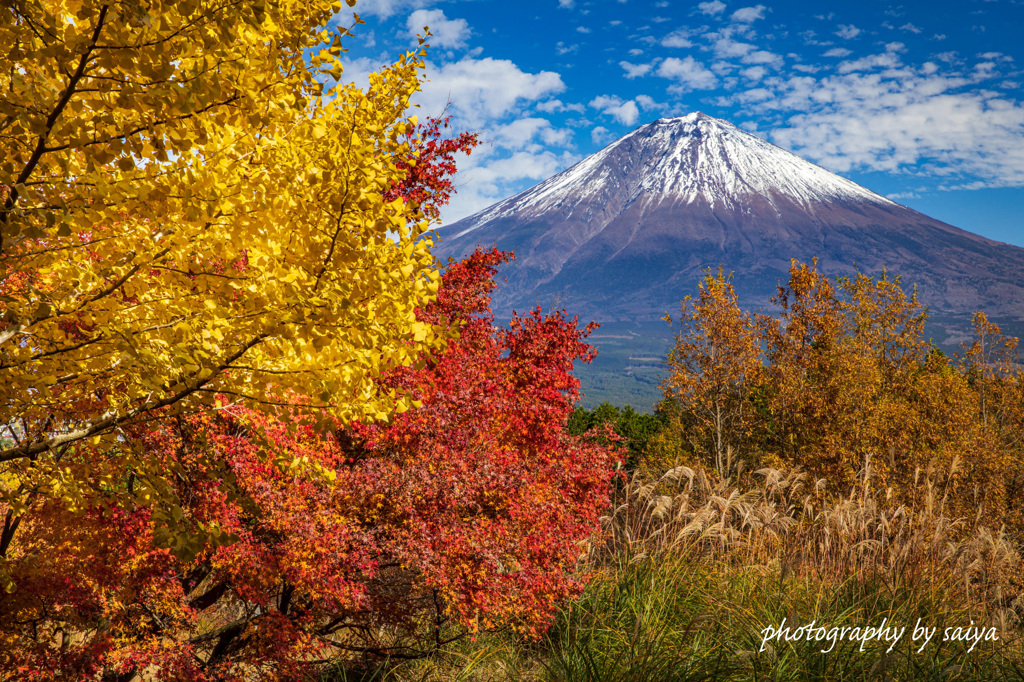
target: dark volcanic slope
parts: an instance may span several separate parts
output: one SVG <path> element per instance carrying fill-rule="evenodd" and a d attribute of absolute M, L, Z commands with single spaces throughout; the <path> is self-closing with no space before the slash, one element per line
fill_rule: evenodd
<path fill-rule="evenodd" d="M 746 304 L 763 305 L 786 274 L 791 257 L 808 261 L 816 256 L 822 269 L 831 274 L 851 274 L 855 267 L 873 274 L 886 267 L 918 287 L 920 298 L 935 311 L 958 314 L 983 309 L 992 315 L 1024 318 L 1024 249 L 985 239 L 901 206 L 724 122 L 699 114 L 649 123 L 569 169 L 520 194 L 438 231 L 444 237 L 436 251 L 440 257 L 464 255 L 480 244 L 514 251 L 518 260 L 500 273 L 509 280 L 497 290 L 493 307 L 500 312 L 540 305 L 566 307 L 570 312 L 606 320 L 650 320 L 677 309 L 682 296 L 692 293 L 705 267 L 734 271 L 737 289 Z"/>

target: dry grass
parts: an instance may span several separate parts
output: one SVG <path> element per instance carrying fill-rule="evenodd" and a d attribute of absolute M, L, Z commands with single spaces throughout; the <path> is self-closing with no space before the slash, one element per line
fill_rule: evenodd
<path fill-rule="evenodd" d="M 581 599 L 564 610 L 544 641 L 530 644 L 501 634 L 466 642 L 436 659 L 380 670 L 373 679 L 418 680 L 547 680 L 596 682 L 650 680 L 871 680 L 876 679 L 979 680 L 1024 678 L 1024 643 L 1019 636 L 1024 604 L 1020 584 L 1021 558 L 1006 529 L 986 526 L 983 510 L 971 518 L 953 518 L 932 472 L 921 472 L 912 505 L 894 503 L 895 494 L 873 490 L 870 471 L 861 471 L 856 486 L 842 495 L 831 494 L 825 482 L 796 471 L 765 469 L 717 481 L 701 470 L 678 465 L 655 476 L 639 473 L 618 485 L 601 533 L 587 546 L 583 565 L 596 576 Z M 779 642 L 760 650 L 762 630 L 785 619 L 791 624 L 814 622 L 829 626 L 877 625 L 881 620 L 913 626 L 918 618 L 938 628 L 974 624 L 998 629 L 1000 640 L 969 651 L 958 643 L 936 644 L 919 653 L 908 639 L 890 653 L 876 642 L 862 650 L 848 641 L 826 654 L 817 645 Z"/>
<path fill-rule="evenodd" d="M 892 504 L 893 494 L 881 496 L 872 489 L 869 471 L 862 471 L 856 487 L 843 496 L 828 495 L 826 480 L 812 480 L 803 472 L 764 468 L 738 480 L 713 481 L 704 471 L 678 465 L 656 477 L 638 473 L 617 491 L 611 513 L 603 518 L 603 539 L 591 547 L 591 560 L 600 566 L 616 566 L 624 556 L 636 561 L 682 555 L 738 565 L 778 567 L 783 577 L 790 573 L 809 576 L 824 582 L 842 582 L 853 576 L 895 578 L 922 583 L 935 582 L 949 588 L 949 579 L 956 577 L 956 599 L 982 607 L 987 618 L 1009 619 L 1015 624 L 1020 603 L 1020 556 L 1006 529 L 985 526 L 981 509 L 972 520 L 947 516 L 947 500 L 940 496 L 932 475 L 919 475 L 919 495 L 914 506 Z"/>

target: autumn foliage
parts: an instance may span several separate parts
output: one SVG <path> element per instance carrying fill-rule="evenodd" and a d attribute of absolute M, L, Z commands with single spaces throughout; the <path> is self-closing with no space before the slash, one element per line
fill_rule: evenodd
<path fill-rule="evenodd" d="M 427 218 L 436 219 L 440 216 L 440 207 L 448 203 L 449 198 L 454 192 L 453 178 L 456 171 L 456 154 L 463 153 L 468 155 L 479 142 L 479 134 L 461 131 L 454 137 L 446 137 L 444 133 L 453 126 L 449 117 L 431 117 L 407 130 L 405 136 L 413 155 L 400 159 L 396 165 L 397 169 L 406 173 L 402 179 L 392 181 L 392 186 L 384 192 L 385 201 L 400 198 L 420 209 Z"/>
<path fill-rule="evenodd" d="M 378 376 L 444 344 L 444 338 L 416 318 L 415 310 L 436 295 L 439 273 L 425 231 L 432 201 L 443 200 L 445 169 L 414 163 L 417 145 L 448 144 L 417 133 L 406 111 L 418 86 L 425 52 L 418 47 L 372 75 L 365 91 L 341 79 L 342 38 L 348 31 L 335 27 L 340 4 L 324 0 L 259 3 L 110 3 L 89 1 L 6 3 L 0 8 L 0 50 L 7 66 L 0 75 L 0 428 L 18 424 L 0 444 L 0 462 L 19 468 L 48 466 L 55 481 L 66 443 L 100 438 L 113 448 L 119 431 L 163 413 L 208 409 L 220 394 L 268 414 L 277 408 L 271 387 L 295 396 L 289 403 L 311 420 L 384 418 L 411 405 L 407 396 L 380 394 Z M 397 184 L 409 195 L 430 191 L 414 203 L 390 195 Z"/>
<path fill-rule="evenodd" d="M 116 448 L 79 444 L 67 458 L 70 476 L 99 469 L 105 474 L 75 496 L 75 504 L 48 495 L 33 498 L 7 562 L 17 590 L 0 596 L 0 667 L 24 679 L 69 679 L 97 675 L 126 680 L 147 668 L 161 679 L 295 679 L 355 653 L 408 657 L 422 655 L 456 636 L 509 625 L 529 634 L 542 631 L 560 601 L 581 589 L 575 564 L 606 503 L 615 452 L 594 438 L 569 436 L 564 427 L 579 390 L 572 363 L 594 355 L 574 321 L 559 314 L 517 316 L 506 329 L 495 328 L 488 307 L 491 279 L 504 254 L 480 251 L 446 270 L 437 300 L 418 313 L 423 322 L 458 330 L 458 338 L 439 356 L 382 377 L 383 387 L 409 390 L 423 404 L 387 422 L 340 424 L 326 436 L 306 426 L 297 429 L 221 398 L 216 410 L 189 416 L 179 415 L 132 430 Z M 141 452 L 151 459 L 144 476 L 132 467 Z M 154 507 L 149 498 L 174 501 Z"/>
<path fill-rule="evenodd" d="M 728 275 L 709 273 L 696 297 L 683 302 L 675 344 L 667 359 L 671 373 L 663 385 L 665 410 L 672 414 L 670 427 L 656 438 L 655 459 L 698 458 L 725 478 L 763 466 L 801 467 L 829 481 L 832 490 L 843 494 L 866 474 L 882 494 L 904 502 L 913 501 L 924 478 L 940 481 L 951 511 L 972 516 L 981 508 L 1003 523 L 1022 519 L 1021 487 L 1024 482 L 1024 388 L 1016 345 L 980 312 L 974 319 L 974 339 L 950 358 L 924 338 L 925 310 L 897 277 L 859 275 L 834 281 L 810 265 L 793 263 L 788 283 L 778 289 L 773 316 L 742 311 Z"/>

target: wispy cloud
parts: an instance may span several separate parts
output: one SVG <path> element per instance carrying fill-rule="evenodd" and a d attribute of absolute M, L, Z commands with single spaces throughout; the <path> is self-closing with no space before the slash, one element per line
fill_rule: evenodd
<path fill-rule="evenodd" d="M 354 9 L 358 14 L 368 16 L 376 16 L 385 19 L 394 15 L 412 10 L 430 6 L 436 3 L 432 0 L 360 0 Z"/>
<path fill-rule="evenodd" d="M 683 59 L 672 57 L 666 59 L 658 66 L 657 75 L 675 81 L 678 88 L 689 89 L 708 89 L 714 87 L 717 83 L 717 79 L 713 73 L 703 65 L 695 60 L 692 56 L 688 56 Z"/>
<path fill-rule="evenodd" d="M 838 37 L 849 40 L 855 38 L 862 33 L 862 30 L 851 24 L 846 25 L 839 25 L 838 29 L 835 33 Z"/>
<path fill-rule="evenodd" d="M 721 14 L 726 8 L 726 4 L 718 0 L 712 0 L 708 2 L 702 2 L 698 4 L 698 10 L 703 14 L 713 16 Z"/>
<path fill-rule="evenodd" d="M 634 64 L 627 61 L 620 61 L 619 64 L 625 72 L 626 78 L 633 79 L 643 76 L 650 72 L 654 65 L 654 63 L 638 64 Z"/>
<path fill-rule="evenodd" d="M 763 5 L 757 5 L 755 6 L 742 8 L 734 12 L 731 16 L 733 21 L 748 23 L 764 18 L 764 13 L 767 8 Z"/>
<path fill-rule="evenodd" d="M 680 34 L 693 44 L 694 54 L 640 64 L 620 63 L 627 76 L 655 75 L 672 81 L 667 91 L 675 96 L 696 92 L 722 108 L 736 108 L 759 121 L 775 142 L 837 171 L 866 170 L 927 174 L 948 178 L 948 187 L 979 183 L 986 186 L 1024 186 L 1024 105 L 1004 83 L 1017 83 L 1015 64 L 1001 51 L 982 52 L 970 61 L 952 51 L 915 64 L 904 61 L 910 51 L 902 41 L 884 42 L 884 50 L 871 53 L 835 46 L 824 51 L 818 64 L 793 53 L 787 58 L 773 48 L 773 39 L 731 22 L 735 14 L 715 17 L 719 28 Z M 839 24 L 834 34 L 847 41 L 863 36 L 864 31 L 853 24 Z M 916 26 L 904 24 L 902 31 L 917 36 Z"/>
<path fill-rule="evenodd" d="M 989 67 L 944 75 L 931 61 L 917 68 L 902 63 L 892 52 L 840 64 L 836 72 L 822 77 L 793 77 L 772 82 L 771 97 L 759 105 L 772 107 L 785 115 L 785 123 L 775 128 L 772 140 L 839 172 L 861 169 L 892 172 L 911 169 L 916 173 L 951 177 L 948 186 L 966 186 L 968 181 L 953 178 L 974 178 L 975 186 L 1018 186 L 1024 183 L 1024 106 L 990 90 L 973 88 L 980 78 L 995 78 L 998 74 Z"/>
<path fill-rule="evenodd" d="M 579 103 L 565 103 L 558 99 L 553 99 L 537 103 L 534 108 L 539 111 L 546 113 L 552 113 L 572 111 L 581 114 L 585 112 L 585 106 Z"/>
<path fill-rule="evenodd" d="M 606 128 L 602 126 L 596 126 L 591 131 L 591 139 L 595 144 L 602 145 L 614 139 L 614 135 Z"/>
<path fill-rule="evenodd" d="M 674 48 L 688 48 L 693 46 L 693 43 L 690 39 L 691 32 L 684 29 L 680 29 L 668 34 L 662 39 L 660 44 L 665 47 Z"/>
<path fill-rule="evenodd" d="M 634 99 L 643 111 L 657 111 L 667 109 L 666 104 L 658 102 L 648 95 L 641 94 Z"/>
<path fill-rule="evenodd" d="M 605 115 L 610 116 L 622 124 L 629 126 L 635 125 L 639 117 L 639 109 L 637 104 L 631 100 L 624 101 L 617 96 L 602 95 L 595 98 L 589 103 L 589 106 L 598 110 Z"/>
<path fill-rule="evenodd" d="M 413 99 L 428 113 L 440 112 L 450 99 L 455 112 L 469 127 L 480 128 L 494 118 L 515 113 L 522 105 L 543 100 L 566 89 L 559 73 L 545 71 L 533 74 L 522 71 L 513 61 L 488 58 L 473 59 L 467 57 L 451 63 L 427 65 L 428 80 L 423 86 L 423 90 Z"/>
<path fill-rule="evenodd" d="M 442 10 L 438 9 L 432 10 L 418 9 L 409 16 L 406 23 L 409 34 L 414 37 L 422 33 L 425 26 L 429 28 L 432 36 L 429 40 L 431 45 L 443 48 L 456 48 L 465 47 L 466 41 L 471 33 L 466 19 L 448 19 Z"/>

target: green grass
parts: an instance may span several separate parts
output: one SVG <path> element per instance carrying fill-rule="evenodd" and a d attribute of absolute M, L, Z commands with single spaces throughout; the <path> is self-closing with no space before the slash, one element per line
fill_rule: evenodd
<path fill-rule="evenodd" d="M 853 577 L 835 586 L 808 576 L 783 576 L 781 569 L 762 566 L 730 567 L 721 563 L 677 557 L 669 560 L 648 559 L 623 567 L 591 585 L 581 600 L 564 613 L 550 635 L 543 679 L 568 682 L 634 680 L 933 680 L 980 680 L 1022 679 L 1022 653 L 1018 643 L 981 643 L 969 654 L 965 644 L 933 641 L 919 653 L 910 633 L 918 617 L 941 631 L 946 626 L 969 624 L 971 614 L 965 609 L 942 602 L 943 585 L 889 583 L 883 579 L 865 580 Z M 779 626 L 784 618 L 795 627 L 813 621 L 828 628 L 879 625 L 883 619 L 909 628 L 890 653 L 890 642 L 869 641 L 861 648 L 860 642 L 839 640 L 828 654 L 831 642 L 768 642 L 762 650 L 762 633 L 767 626 Z"/>
<path fill-rule="evenodd" d="M 609 682 L 815 680 L 832 682 L 882 680 L 979 681 L 1024 679 L 1024 659 L 1019 642 L 982 642 L 970 653 L 966 644 L 932 641 L 920 654 L 910 632 L 918 617 L 939 629 L 971 622 L 970 610 L 945 602 L 943 584 L 912 584 L 854 577 L 834 585 L 811 576 L 786 575 L 782 566 L 735 566 L 701 557 L 644 558 L 615 568 L 594 579 L 579 600 L 565 610 L 541 642 L 523 642 L 508 634 L 492 634 L 464 642 L 433 660 L 387 665 L 360 677 L 331 677 L 335 680 L 541 680 L 553 682 Z M 795 626 L 813 621 L 828 627 L 879 625 L 883 619 L 909 628 L 890 653 L 889 642 L 870 641 L 861 649 L 860 642 L 839 640 L 831 652 L 821 653 L 831 642 L 771 642 L 761 650 L 763 628 L 780 625 L 783 618 Z"/>

